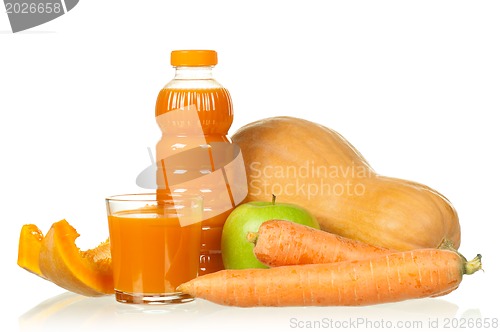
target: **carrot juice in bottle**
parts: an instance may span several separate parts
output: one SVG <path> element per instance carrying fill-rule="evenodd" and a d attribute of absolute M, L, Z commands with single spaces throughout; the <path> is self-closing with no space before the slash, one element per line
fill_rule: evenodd
<path fill-rule="evenodd" d="M 157 194 L 159 198 L 164 194 L 173 193 L 201 194 L 203 198 L 204 214 L 202 226 L 199 275 L 223 269 L 220 244 L 222 228 L 226 219 L 235 206 L 226 177 L 215 178 L 208 176 L 217 171 L 211 148 L 215 143 L 230 143 L 227 133 L 233 121 L 233 107 L 229 92 L 213 78 L 212 69 L 217 63 L 217 52 L 210 50 L 180 50 L 171 52 L 171 64 L 175 69 L 175 77 L 159 92 L 156 103 L 156 120 L 162 132 L 162 136 L 156 147 L 157 174 Z"/>

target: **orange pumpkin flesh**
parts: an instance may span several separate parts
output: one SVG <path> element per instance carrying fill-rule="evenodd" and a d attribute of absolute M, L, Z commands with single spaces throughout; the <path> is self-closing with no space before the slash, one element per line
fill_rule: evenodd
<path fill-rule="evenodd" d="M 27 224 L 22 226 L 21 233 L 19 242 L 18 255 L 18 260 L 17 262 L 19 266 L 43 278 L 44 278 L 40 270 L 39 263 L 39 254 L 43 238 L 43 234 L 37 226 L 32 224 Z"/>
<path fill-rule="evenodd" d="M 72 292 L 87 296 L 100 296 L 114 293 L 110 248 L 109 241 L 105 241 L 95 248 L 83 252 L 76 246 L 75 241 L 79 235 L 73 227 L 64 219 L 53 224 L 44 238 L 36 226 L 24 225 L 21 234 L 18 264 L 32 272 L 47 279 L 55 284 Z M 31 237 L 41 238 L 37 244 L 30 236 L 34 226 L 38 232 Z"/>

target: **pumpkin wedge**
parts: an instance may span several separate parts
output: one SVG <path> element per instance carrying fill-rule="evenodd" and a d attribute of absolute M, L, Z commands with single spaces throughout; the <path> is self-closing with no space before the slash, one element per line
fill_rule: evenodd
<path fill-rule="evenodd" d="M 40 276 L 69 291 L 87 296 L 100 296 L 114 293 L 109 239 L 91 250 L 82 251 L 76 246 L 75 241 L 80 234 L 64 219 L 53 224 L 48 232 L 44 237 L 37 227 L 33 225 L 24 225 L 21 233 L 18 257 L 18 265 Z"/>
<path fill-rule="evenodd" d="M 43 234 L 37 226 L 33 224 L 27 224 L 22 226 L 19 242 L 18 255 L 18 259 L 17 264 L 28 271 L 37 275 L 44 278 L 40 270 L 39 263 L 39 256 L 41 245 L 43 238 Z"/>

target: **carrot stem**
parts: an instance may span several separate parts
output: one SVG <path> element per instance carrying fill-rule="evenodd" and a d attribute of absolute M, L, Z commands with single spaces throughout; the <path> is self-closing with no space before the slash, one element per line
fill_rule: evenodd
<path fill-rule="evenodd" d="M 462 259 L 464 263 L 463 266 L 463 274 L 471 275 L 472 274 L 480 270 L 482 270 L 482 264 L 481 260 L 482 256 L 481 254 L 477 254 L 476 257 L 469 261 L 456 249 L 454 248 L 453 243 L 453 242 L 447 239 L 444 239 L 439 247 L 439 249 L 448 250 L 452 251 L 459 255 Z"/>
<path fill-rule="evenodd" d="M 441 243 L 438 247 L 438 249 L 449 250 L 454 251 L 458 253 L 458 252 L 454 247 L 454 242 L 446 238 L 444 238 Z M 465 257 L 464 258 L 465 260 Z"/>
<path fill-rule="evenodd" d="M 477 254 L 475 258 L 470 261 L 466 261 L 466 262 L 464 265 L 464 274 L 470 275 L 480 270 L 482 270 L 482 264 L 481 260 L 482 256 L 481 254 Z"/>

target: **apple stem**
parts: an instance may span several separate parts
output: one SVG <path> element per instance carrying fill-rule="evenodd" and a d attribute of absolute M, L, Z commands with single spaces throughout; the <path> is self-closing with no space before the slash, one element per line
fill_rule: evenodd
<path fill-rule="evenodd" d="M 250 242 L 254 244 L 256 244 L 258 237 L 258 232 L 248 232 L 246 237 L 248 242 Z"/>
<path fill-rule="evenodd" d="M 272 205 L 275 205 L 276 199 L 276 195 L 272 194 Z"/>

